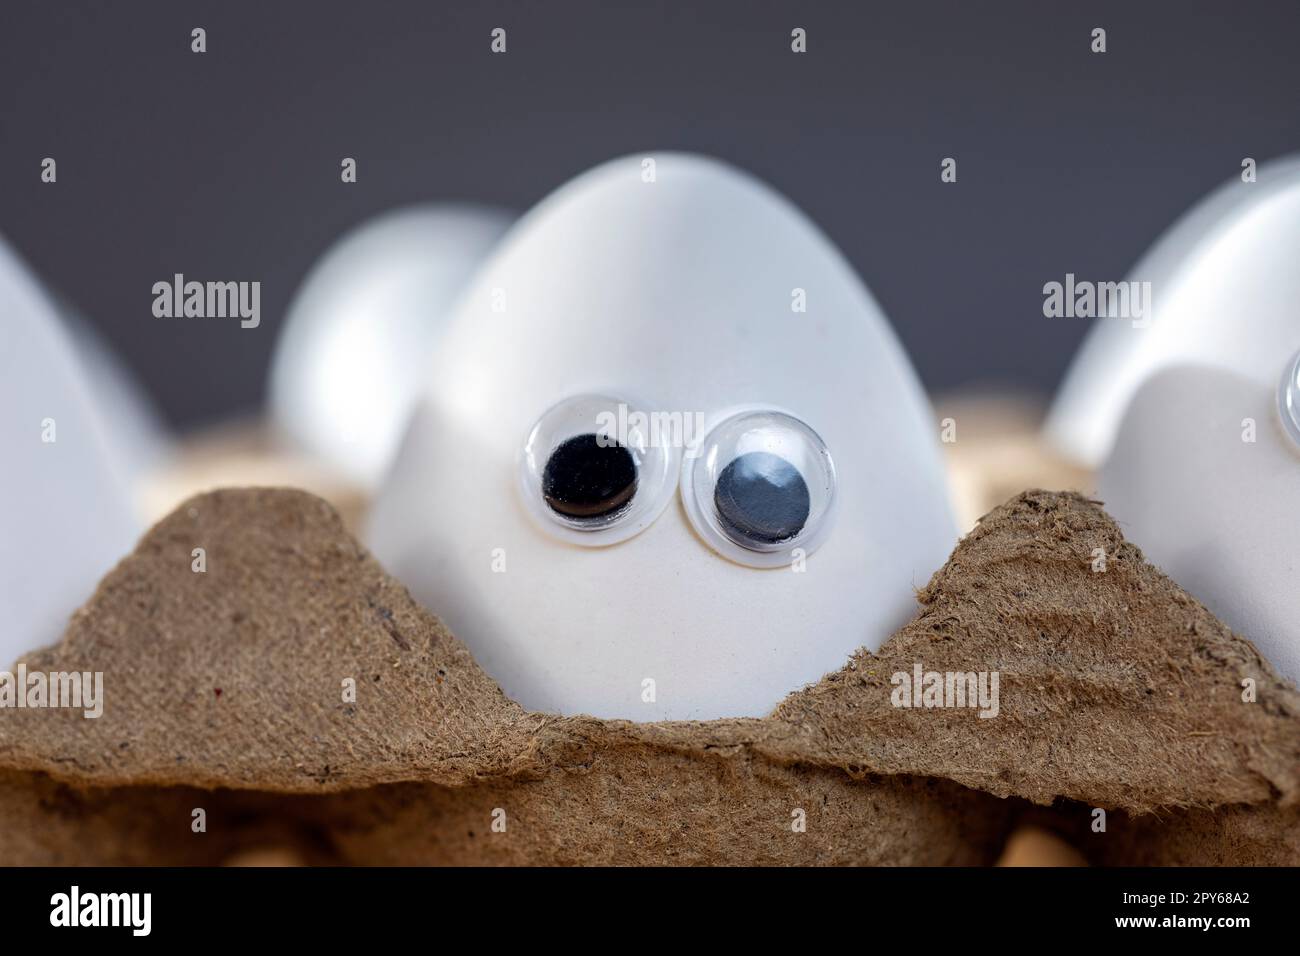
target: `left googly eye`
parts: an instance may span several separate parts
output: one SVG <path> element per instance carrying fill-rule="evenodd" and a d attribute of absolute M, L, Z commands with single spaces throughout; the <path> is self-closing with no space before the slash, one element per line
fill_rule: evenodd
<path fill-rule="evenodd" d="M 585 394 L 571 397 L 546 410 L 528 433 L 520 456 L 521 493 L 525 507 L 543 529 L 562 540 L 592 548 L 621 542 L 644 530 L 665 508 L 674 493 L 678 451 L 655 442 L 638 423 L 646 416 L 638 404 L 607 395 Z"/>
<path fill-rule="evenodd" d="M 714 426 L 699 446 L 686 454 L 680 485 L 684 508 L 697 533 L 722 556 L 752 567 L 774 567 L 788 564 L 794 548 L 809 553 L 823 542 L 831 527 L 836 496 L 834 464 L 826 444 L 812 428 L 795 416 L 777 410 L 757 409 L 735 412 Z"/>
<path fill-rule="evenodd" d="M 1281 422 L 1288 437 L 1296 447 L 1300 449 L 1300 352 L 1297 352 L 1285 366 L 1278 392 L 1278 405 Z"/>

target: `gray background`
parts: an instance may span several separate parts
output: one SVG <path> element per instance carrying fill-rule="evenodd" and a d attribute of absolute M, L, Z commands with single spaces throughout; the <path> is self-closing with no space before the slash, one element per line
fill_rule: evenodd
<path fill-rule="evenodd" d="M 724 157 L 767 180 L 801 206 L 844 251 L 883 303 L 930 390 L 1007 382 L 1047 392 L 1057 381 L 1088 324 L 1041 316 L 1041 285 L 1072 270 L 1082 278 L 1119 279 L 1151 241 L 1198 197 L 1238 172 L 1243 155 L 1263 160 L 1300 148 L 1300 2 L 993 3 L 939 2 L 828 4 L 701 1 L 661 10 L 649 3 L 209 2 L 0 2 L 0 229 L 42 276 L 98 324 L 175 425 L 193 425 L 257 407 L 284 308 L 314 259 L 346 228 L 383 209 L 419 199 L 460 198 L 525 208 L 574 175 L 611 156 L 650 149 L 688 149 Z M 151 317 L 152 283 L 179 271 L 198 279 L 262 280 L 262 326 L 253 332 L 232 323 L 168 323 Z M 488 31 L 499 24 L 509 30 L 509 53 L 491 56 Z M 1088 51 L 1091 27 L 1107 27 L 1110 50 L 1102 57 Z M 360 182 L 339 183 L 342 156 L 359 158 Z M 789 30 L 809 30 L 809 54 L 789 53 Z M 939 183 L 939 160 L 958 158 L 959 183 Z M 39 182 L 41 158 L 58 159 L 58 184 Z M 208 29 L 208 54 L 189 52 L 193 26 Z"/>

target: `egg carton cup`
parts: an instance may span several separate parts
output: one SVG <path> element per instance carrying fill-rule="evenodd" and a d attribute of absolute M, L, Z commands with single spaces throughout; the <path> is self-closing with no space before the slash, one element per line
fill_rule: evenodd
<path fill-rule="evenodd" d="M 313 864 L 982 864 L 994 861 L 1013 828 L 1029 822 L 1065 838 L 1095 864 L 1300 864 L 1300 696 L 1253 648 L 1142 558 L 1097 503 L 1067 492 L 1025 491 L 984 517 L 918 595 L 917 615 L 874 654 L 861 650 L 841 669 L 788 696 L 768 718 L 643 724 L 528 712 L 506 697 L 462 645 L 348 534 L 333 507 L 304 491 L 262 488 L 217 490 L 188 500 L 153 528 L 74 615 L 60 644 L 25 656 L 27 672 L 103 672 L 104 710 L 96 720 L 68 708 L 0 709 L 0 864 L 212 864 L 272 846 Z M 998 716 L 982 718 L 973 707 L 899 707 L 894 692 L 919 663 L 925 672 L 998 673 Z M 206 548 L 207 572 L 192 571 L 192 550 Z"/>

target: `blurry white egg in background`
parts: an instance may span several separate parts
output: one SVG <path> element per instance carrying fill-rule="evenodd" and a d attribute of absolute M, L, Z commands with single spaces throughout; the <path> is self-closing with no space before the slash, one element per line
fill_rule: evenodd
<path fill-rule="evenodd" d="M 270 411 L 277 427 L 299 445 L 366 489 L 378 484 L 389 464 L 417 394 L 428 377 L 428 366 L 437 338 L 459 294 L 514 218 L 509 213 L 483 206 L 432 203 L 397 209 L 372 218 L 342 236 L 316 263 L 293 298 L 276 345 L 270 379 Z"/>
<path fill-rule="evenodd" d="M 1100 466 L 1099 493 L 1109 511 L 1148 558 L 1237 631 L 1252 641 L 1279 671 L 1296 682 L 1300 677 L 1300 391 L 1295 359 L 1300 349 L 1300 158 L 1260 165 L 1256 182 L 1231 181 L 1201 202 L 1163 236 L 1133 270 L 1130 279 L 1151 282 L 1153 318 L 1145 329 L 1120 319 L 1100 319 L 1071 368 L 1048 420 L 1048 435 L 1058 446 L 1088 465 Z"/>
<path fill-rule="evenodd" d="M 4 543 L 0 582 L 0 670 L 23 653 L 58 640 L 71 613 L 91 595 L 100 577 L 133 548 L 144 524 L 138 504 L 138 486 L 145 472 L 165 456 L 169 442 L 149 402 L 105 344 L 55 301 L 12 248 L 0 240 L 0 310 L 4 323 L 4 346 L 0 353 L 0 446 L 5 449 L 5 493 L 0 496 L 0 538 Z"/>
<path fill-rule="evenodd" d="M 134 376 L 92 324 L 70 305 L 60 301 L 62 319 L 87 378 L 87 384 L 102 415 L 111 419 L 122 465 L 129 477 L 133 491 L 133 500 L 140 504 L 141 488 L 159 468 L 165 467 L 174 451 L 173 437 L 154 404 Z"/>
<path fill-rule="evenodd" d="M 682 154 L 655 154 L 651 180 L 640 155 L 607 162 L 561 188 L 520 221 L 479 273 L 447 325 L 425 377 L 426 389 L 372 513 L 370 542 L 378 558 L 456 633 L 510 696 L 534 710 L 645 720 L 761 716 L 789 693 L 843 665 L 858 647 L 876 648 L 915 612 L 915 596 L 957 541 L 933 415 L 904 353 L 877 304 L 835 247 L 790 202 L 748 175 L 716 161 Z M 634 430 L 612 444 L 599 442 L 600 420 L 621 414 L 664 415 L 699 432 L 697 452 Z"/>

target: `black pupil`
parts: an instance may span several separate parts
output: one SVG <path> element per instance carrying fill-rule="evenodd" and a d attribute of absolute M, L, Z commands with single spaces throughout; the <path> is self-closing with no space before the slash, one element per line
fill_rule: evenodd
<path fill-rule="evenodd" d="M 624 446 L 607 437 L 602 439 L 592 432 L 567 439 L 552 451 L 543 471 L 542 490 L 547 504 L 559 514 L 576 519 L 593 519 L 609 516 L 624 508 L 632 498 L 637 488 L 637 466 L 632 453 Z"/>
<path fill-rule="evenodd" d="M 731 530 L 749 541 L 772 544 L 792 538 L 802 530 L 810 512 L 810 497 L 807 485 L 799 470 L 779 456 L 765 452 L 750 452 L 737 457 L 726 466 L 718 477 L 714 493 L 715 506 L 720 517 Z"/>

